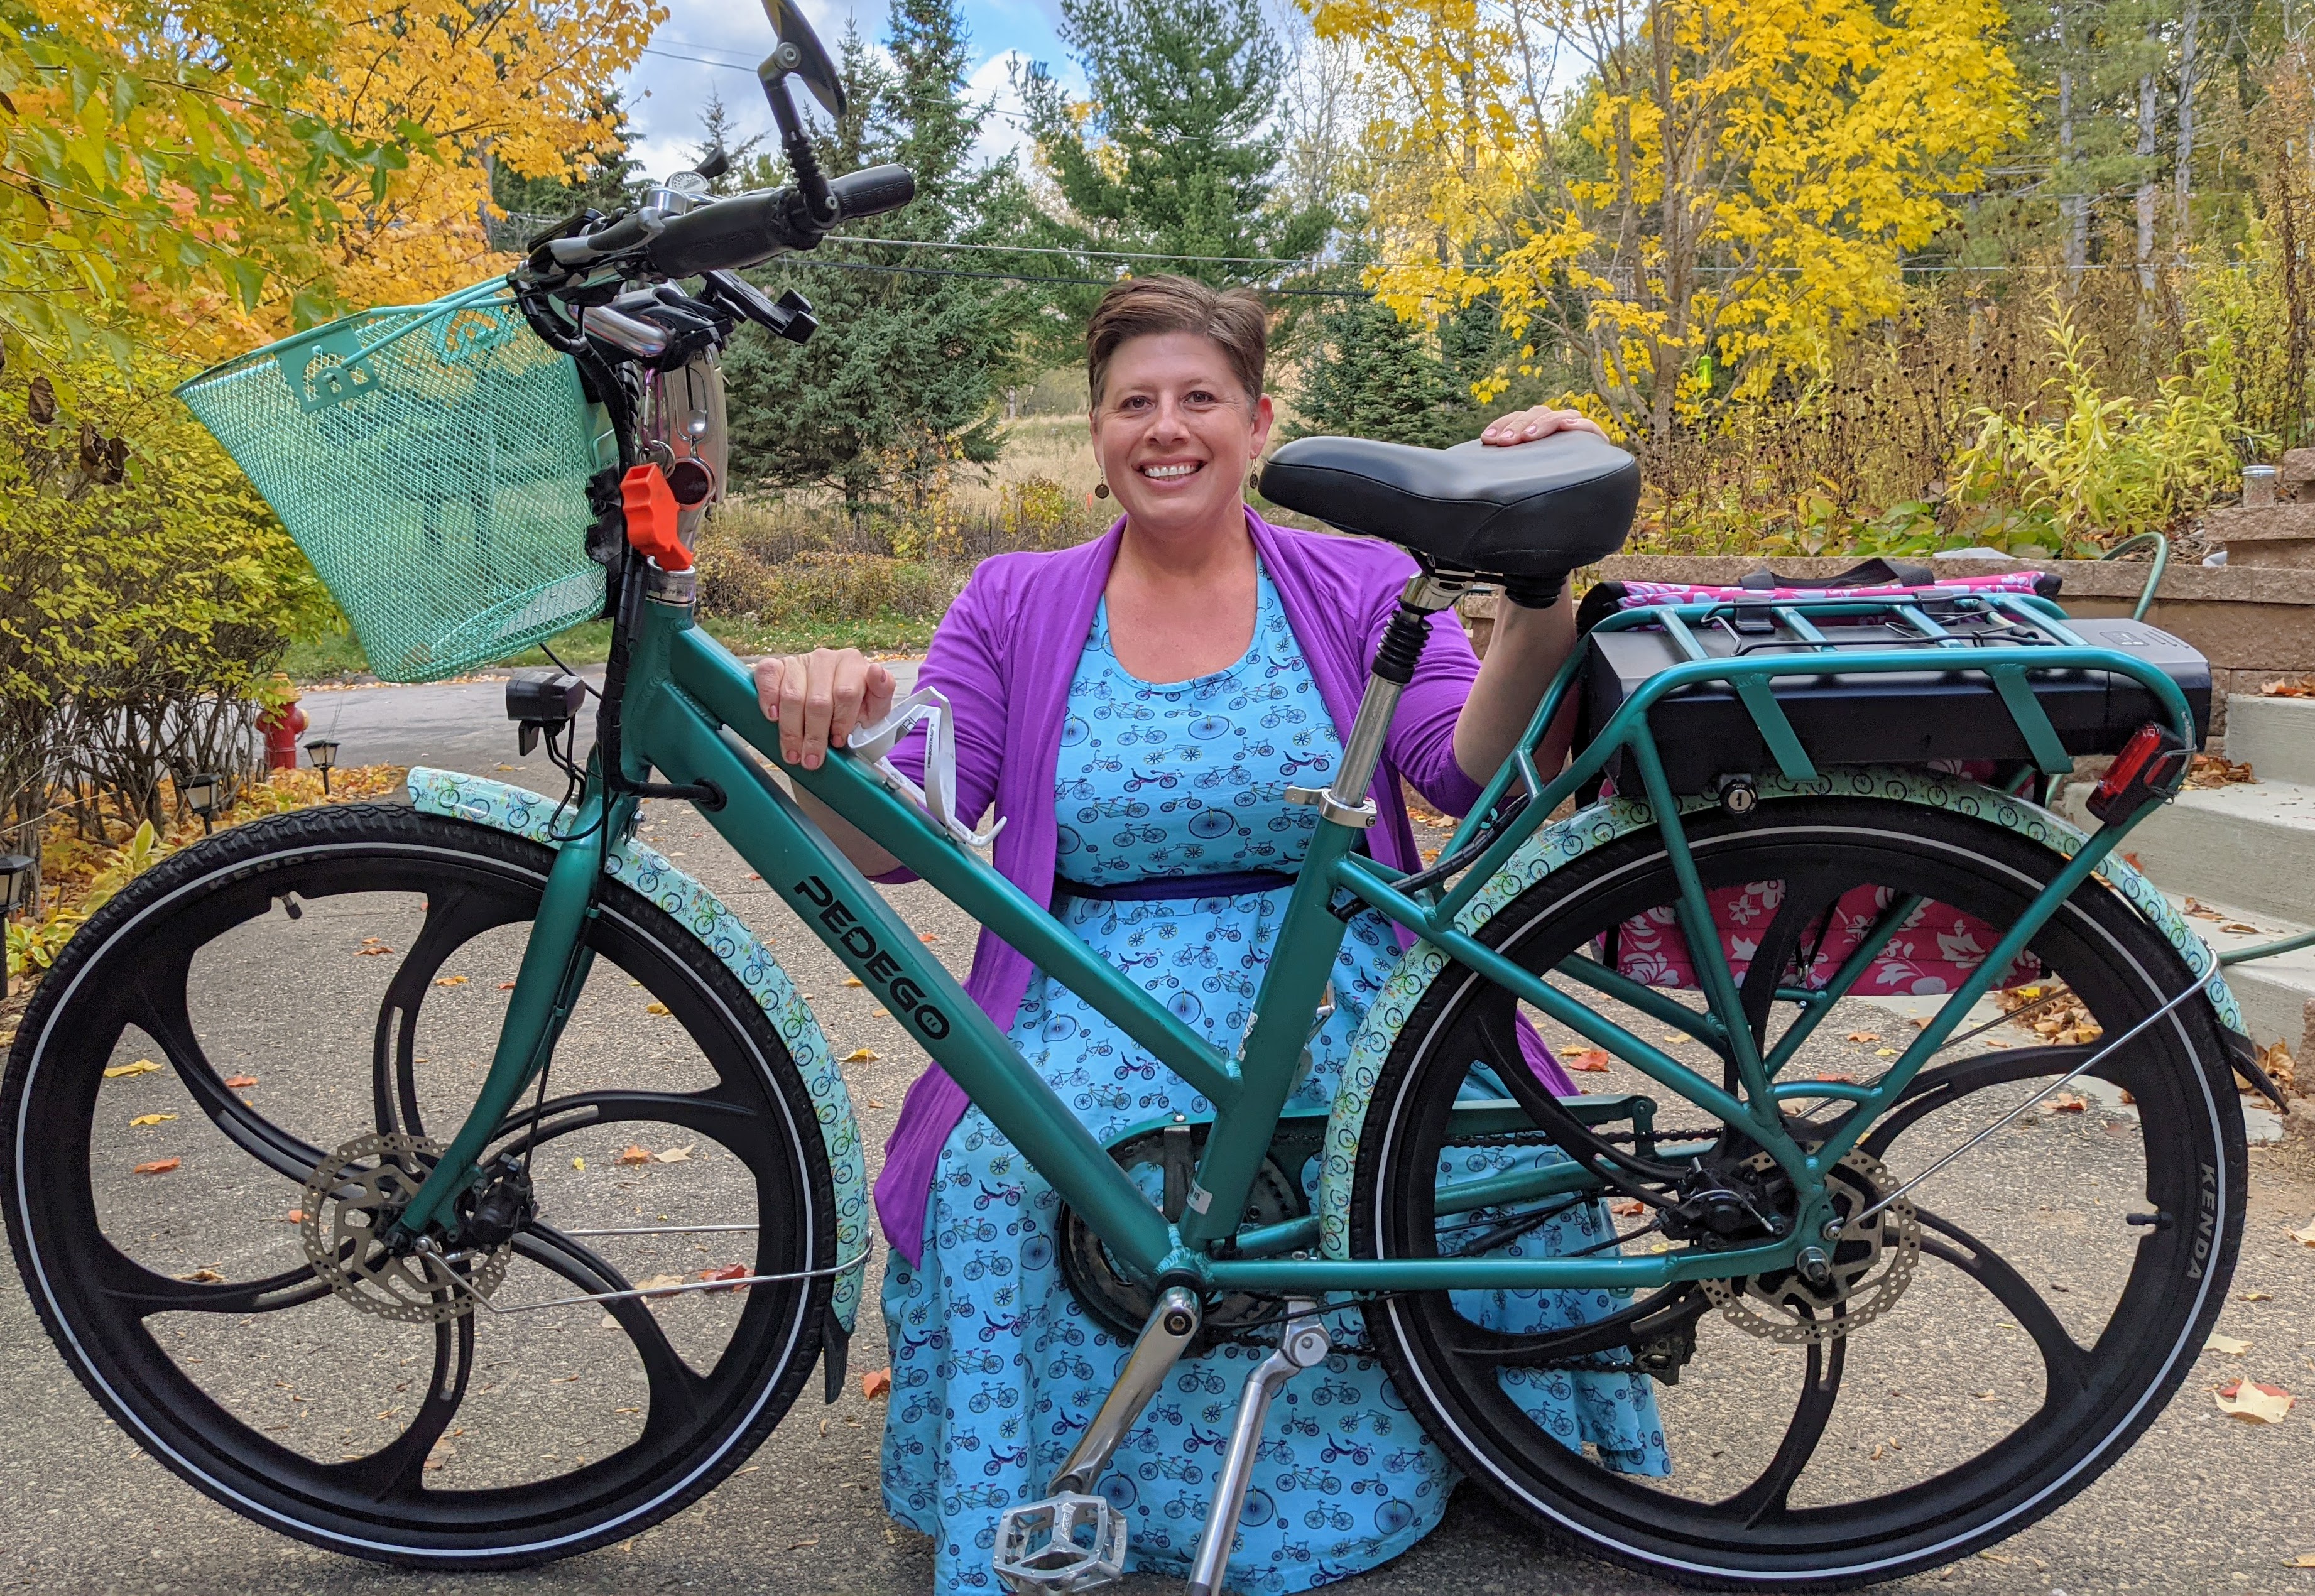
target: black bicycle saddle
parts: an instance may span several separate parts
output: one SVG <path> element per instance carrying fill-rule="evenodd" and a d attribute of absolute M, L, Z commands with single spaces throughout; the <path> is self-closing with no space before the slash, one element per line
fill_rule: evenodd
<path fill-rule="evenodd" d="M 1634 457 L 1593 433 L 1578 430 L 1503 448 L 1469 441 L 1441 450 L 1331 436 L 1300 438 L 1282 447 L 1262 470 L 1259 491 L 1274 503 L 1312 516 L 1343 531 L 1375 536 L 1400 545 L 1435 567 L 1525 581 L 1555 578 L 1618 551 L 1629 533 L 1642 480 Z"/>

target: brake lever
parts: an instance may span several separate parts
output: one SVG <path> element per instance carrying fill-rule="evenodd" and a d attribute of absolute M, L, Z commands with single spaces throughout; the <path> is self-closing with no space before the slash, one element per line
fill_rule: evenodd
<path fill-rule="evenodd" d="M 712 302 L 799 345 L 808 341 L 819 325 L 809 301 L 794 289 L 785 290 L 776 303 L 735 274 L 719 270 L 702 273 L 705 296 Z"/>

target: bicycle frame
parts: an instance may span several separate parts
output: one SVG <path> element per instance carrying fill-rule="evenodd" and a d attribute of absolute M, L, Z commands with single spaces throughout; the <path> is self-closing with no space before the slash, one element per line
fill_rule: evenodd
<path fill-rule="evenodd" d="M 695 625 L 689 603 L 636 598 L 633 583 L 621 624 L 629 652 L 605 715 L 623 780 L 608 790 L 598 763 L 548 881 L 489 1075 L 463 1128 L 399 1223 L 419 1233 L 477 1173 L 477 1159 L 548 1056 L 588 974 L 581 930 L 599 885 L 605 839 L 631 824 L 638 786 L 656 768 L 671 784 L 721 794 L 706 818 L 947 1071 L 1135 1276 L 1279 1295 L 1453 1289 L 1648 1289 L 1784 1268 L 1834 1213 L 1826 1175 L 1893 1104 L 2016 956 L 2164 793 L 2092 835 L 1876 1083 L 1779 1082 L 1778 1073 L 1920 901 L 1901 900 L 1823 987 L 1779 993 L 1803 1013 L 1765 1057 L 1752 1038 L 1648 723 L 1652 705 L 1698 683 L 1726 683 L 1745 706 L 1788 780 L 1817 774 L 1770 689 L 1778 678 L 1922 670 L 1920 648 L 1707 658 L 1690 628 L 1725 606 L 1700 603 L 1621 612 L 1601 626 L 1663 625 L 1690 659 L 1648 680 L 1565 770 L 1547 781 L 1533 757 L 1579 677 L 1581 650 L 1557 673 L 1516 749 L 1450 843 L 1450 854 L 1477 849 L 1454 886 L 1401 890 L 1403 873 L 1353 851 L 1359 828 L 1324 811 L 1288 902 L 1242 1049 L 1226 1058 L 849 753 L 809 770 L 783 761 L 745 666 Z M 1541 1012 L 1611 1050 L 1659 1085 L 1758 1139 L 1791 1177 L 1801 1203 L 1792 1231 L 1758 1246 L 1635 1255 L 1331 1260 L 1314 1257 L 1315 1219 L 1237 1235 L 1249 1189 L 1280 1123 L 1345 928 L 1332 907 L 1344 891 Z M 1739 1086 L 1731 1093 L 1458 927 L 1459 913 L 1564 799 L 1583 788 L 1624 749 L 1632 750 L 1681 891 L 1677 912 L 1707 1003 L 1701 1014 L 1580 954 L 1557 972 L 1728 1052 Z M 1086 1002 L 1214 1104 L 1216 1113 L 1180 1221 L 1169 1223 L 865 878 L 776 784 L 758 753 Z M 2095 669 L 2125 674 L 2147 688 L 2189 747 L 2196 734 L 2184 696 L 2166 676 L 2124 653 L 2083 643 L 2053 604 L 2012 595 L 1972 599 L 2052 639 L 2046 646 L 1942 643 L 1991 678 L 2043 771 L 2072 767 L 2027 682 L 2030 669 Z M 1441 1188 L 1441 1212 L 1607 1186 L 1583 1165 L 1568 1163 Z M 1933 639 L 1947 635 L 1911 601 L 1848 600 L 1776 606 L 1789 630 L 1822 643 L 1808 616 L 1896 612 Z M 1802 1097 L 1853 1103 L 1827 1141 L 1804 1148 L 1787 1127 L 1783 1104 Z M 1477 1130 L 1527 1128 L 1526 1114 L 1508 1100 L 1455 1111 Z M 1517 781 L 1534 797 L 1511 821 L 1491 829 L 1484 819 Z M 1636 1097 L 1624 1110 L 1641 1122 L 1654 1104 Z M 1370 682 L 1368 708 L 1396 699 Z"/>

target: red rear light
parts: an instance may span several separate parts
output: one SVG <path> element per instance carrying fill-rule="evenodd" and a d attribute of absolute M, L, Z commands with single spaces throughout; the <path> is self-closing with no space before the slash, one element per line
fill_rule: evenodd
<path fill-rule="evenodd" d="M 2134 811 L 2151 793 L 2167 797 L 2186 768 L 2190 751 L 2171 730 L 2150 721 L 2132 735 L 2087 802 L 2090 812 L 2102 821 L 2112 822 Z"/>

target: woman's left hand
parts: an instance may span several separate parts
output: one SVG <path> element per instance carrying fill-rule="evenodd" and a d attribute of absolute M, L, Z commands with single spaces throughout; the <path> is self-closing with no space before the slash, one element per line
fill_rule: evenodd
<path fill-rule="evenodd" d="M 1559 409 L 1548 405 L 1541 405 L 1507 414 L 1489 424 L 1479 436 L 1483 444 L 1498 447 L 1509 447 L 1566 430 L 1586 430 L 1605 438 L 1604 430 L 1596 422 L 1578 411 Z"/>

